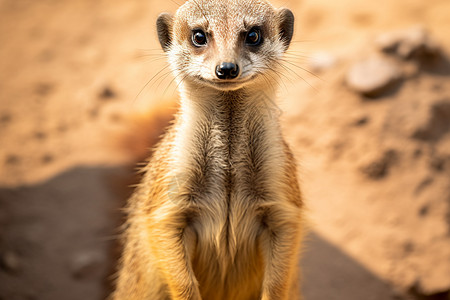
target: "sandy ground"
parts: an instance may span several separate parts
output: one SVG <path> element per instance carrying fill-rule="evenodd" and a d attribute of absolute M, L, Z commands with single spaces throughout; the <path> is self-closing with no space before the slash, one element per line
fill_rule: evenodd
<path fill-rule="evenodd" d="M 286 64 L 285 80 L 279 91 L 284 131 L 299 161 L 301 182 L 307 201 L 311 232 L 306 240 L 303 262 L 305 299 L 355 300 L 368 299 L 450 299 L 450 62 L 450 1 L 444 0 L 354 1 L 305 0 L 301 2 L 279 1 L 273 3 L 292 8 L 296 16 L 296 33 Z M 171 1 L 52 1 L 0 0 L 0 299 L 103 299 L 108 293 L 118 251 L 116 239 L 122 216 L 120 210 L 132 190 L 128 186 L 138 181 L 133 168 L 146 157 L 176 108 L 176 92 L 155 35 L 154 23 L 159 11 L 175 11 L 177 4 Z M 401 80 L 376 98 L 361 96 L 347 87 L 345 77 L 351 65 L 377 53 L 374 41 L 379 34 L 416 25 L 424 26 L 441 47 L 440 56 L 431 60 L 392 60 L 404 70 Z M 325 56 L 335 62 L 321 69 L 311 63 L 312 58 Z"/>

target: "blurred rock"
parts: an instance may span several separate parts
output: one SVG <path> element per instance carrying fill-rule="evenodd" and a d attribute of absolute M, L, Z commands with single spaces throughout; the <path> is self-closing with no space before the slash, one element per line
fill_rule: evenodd
<path fill-rule="evenodd" d="M 17 254 L 11 251 L 8 251 L 0 255 L 0 267 L 6 271 L 12 273 L 16 273 L 20 268 L 20 259 Z"/>
<path fill-rule="evenodd" d="M 413 299 L 422 300 L 446 300 L 450 299 L 450 289 L 442 290 L 444 291 L 428 292 L 424 291 L 422 287 L 421 286 L 420 282 L 416 282 L 411 288 L 410 286 L 409 293 L 415 298 Z"/>
<path fill-rule="evenodd" d="M 12 118 L 12 116 L 8 113 L 3 113 L 0 117 L 0 125 L 5 125 L 11 122 Z"/>
<path fill-rule="evenodd" d="M 5 164 L 8 165 L 16 165 L 21 162 L 20 161 L 21 159 L 17 155 L 11 154 L 7 156 L 5 160 Z"/>
<path fill-rule="evenodd" d="M 384 52 L 394 54 L 404 59 L 432 57 L 438 56 L 440 52 L 440 49 L 438 45 L 434 40 L 430 38 L 428 33 L 424 27 L 420 26 L 415 26 L 404 30 L 385 33 L 378 37 L 375 42 L 379 49 Z"/>
<path fill-rule="evenodd" d="M 440 100 L 433 103 L 431 107 L 429 112 L 428 117 L 421 125 L 420 122 L 413 132 L 412 137 L 416 139 L 428 141 L 431 140 L 437 140 L 450 131 L 450 99 L 446 98 L 447 99 Z"/>
<path fill-rule="evenodd" d="M 74 257 L 71 263 L 71 268 L 70 266 L 72 276 L 76 279 L 87 279 L 92 278 L 98 275 L 100 271 L 101 267 L 104 262 L 103 254 L 98 252 L 92 251 L 87 251 L 78 254 Z"/>
<path fill-rule="evenodd" d="M 430 208 L 428 205 L 423 205 L 419 210 L 418 214 L 420 215 L 418 216 L 424 217 L 428 215 Z"/>
<path fill-rule="evenodd" d="M 378 96 L 384 92 L 401 78 L 401 68 L 393 61 L 381 56 L 374 56 L 367 59 L 356 63 L 351 67 L 346 76 L 346 81 L 349 87 L 353 90 L 364 95 L 373 97 Z"/>
<path fill-rule="evenodd" d="M 48 164 L 54 161 L 55 158 L 54 157 L 52 154 L 48 154 L 48 153 L 42 156 L 41 160 L 43 164 Z"/>
<path fill-rule="evenodd" d="M 34 138 L 38 139 L 39 140 L 43 140 L 47 138 L 47 133 L 43 131 L 36 131 L 34 134 Z"/>
<path fill-rule="evenodd" d="M 414 243 L 410 241 L 406 241 L 403 246 L 404 253 L 407 255 L 413 252 L 415 248 L 415 247 Z"/>
<path fill-rule="evenodd" d="M 429 164 L 431 169 L 435 171 L 443 171 L 444 169 L 445 162 L 445 158 L 443 157 L 438 156 L 434 156 L 430 158 Z"/>
<path fill-rule="evenodd" d="M 311 70 L 317 72 L 324 71 L 332 67 L 336 64 L 337 60 L 335 56 L 329 53 L 325 52 L 318 52 L 313 54 L 308 63 Z"/>
<path fill-rule="evenodd" d="M 434 179 L 435 178 L 431 177 L 428 176 L 420 182 L 416 187 L 415 190 L 415 194 L 417 195 L 419 194 L 433 183 Z"/>
<path fill-rule="evenodd" d="M 398 158 L 398 153 L 394 150 L 389 150 L 384 152 L 382 156 L 374 159 L 368 163 L 363 165 L 360 169 L 362 173 L 363 173 L 367 176 L 372 179 L 380 179 L 384 177 L 388 174 L 389 169 Z"/>
<path fill-rule="evenodd" d="M 54 89 L 54 85 L 51 83 L 44 82 L 37 84 L 35 88 L 35 93 L 38 95 L 42 96 L 46 96 L 50 94 L 53 90 Z"/>
<path fill-rule="evenodd" d="M 107 86 L 105 86 L 99 94 L 99 98 L 105 100 L 111 99 L 116 97 L 117 96 L 113 89 L 111 87 Z"/>
<path fill-rule="evenodd" d="M 369 123 L 370 119 L 368 116 L 364 116 L 357 118 L 352 124 L 355 126 L 359 126 L 357 127 L 363 126 Z"/>

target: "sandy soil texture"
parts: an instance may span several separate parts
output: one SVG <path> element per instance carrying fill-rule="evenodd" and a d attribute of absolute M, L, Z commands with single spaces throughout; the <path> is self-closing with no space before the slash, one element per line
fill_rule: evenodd
<path fill-rule="evenodd" d="M 450 299 L 450 39 L 450 1 L 444 0 L 354 1 L 356 0 L 272 1 L 293 9 L 296 17 L 296 31 L 291 49 L 286 56 L 283 79 L 279 94 L 284 132 L 299 161 L 301 184 L 306 195 L 311 232 L 306 239 L 303 263 L 305 300 Z M 0 0 L 0 300 L 103 299 L 108 294 L 118 250 L 117 237 L 122 219 L 121 209 L 138 178 L 134 166 L 144 160 L 176 109 L 176 89 L 155 35 L 155 19 L 160 12 L 177 10 L 175 1 L 112 1 Z M 436 48 L 432 51 L 420 44 L 411 55 L 404 54 L 410 44 L 399 44 L 383 51 L 379 36 L 408 38 L 405 30 L 421 25 Z M 380 80 L 388 83 L 375 88 L 373 93 L 362 94 L 348 84 L 349 72 L 360 63 L 365 79 L 390 69 Z M 387 62 L 387 68 L 377 69 L 381 64 L 365 63 L 373 60 Z"/>

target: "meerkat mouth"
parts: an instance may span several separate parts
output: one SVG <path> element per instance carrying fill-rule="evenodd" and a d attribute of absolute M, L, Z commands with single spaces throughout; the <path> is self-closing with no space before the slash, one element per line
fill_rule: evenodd
<path fill-rule="evenodd" d="M 252 81 L 256 75 L 253 75 L 246 78 L 244 78 L 233 80 L 209 80 L 199 76 L 199 77 L 195 78 L 198 80 L 202 83 L 206 84 L 211 87 L 221 90 L 235 90 L 241 88 L 245 85 Z"/>

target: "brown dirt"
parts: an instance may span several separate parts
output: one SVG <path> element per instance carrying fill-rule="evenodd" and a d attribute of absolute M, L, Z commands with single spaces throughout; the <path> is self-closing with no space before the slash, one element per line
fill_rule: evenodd
<path fill-rule="evenodd" d="M 287 77 L 280 91 L 283 127 L 301 165 L 300 175 L 309 210 L 311 233 L 307 239 L 303 262 L 305 299 L 450 299 L 450 39 L 450 2 L 444 0 L 354 1 L 303 0 L 300 4 L 290 1 L 273 3 L 292 7 L 296 16 L 296 35 L 291 50 L 286 72 Z M 117 251 L 116 237 L 121 219 L 120 209 L 131 191 L 128 185 L 136 182 L 133 170 L 136 162 L 143 160 L 174 111 L 176 93 L 155 36 L 154 21 L 160 11 L 175 11 L 177 5 L 170 1 L 52 1 L 2 0 L 0 4 L 0 161 L 0 299 L 103 299 L 108 292 Z M 351 64 L 376 52 L 373 41 L 378 34 L 408 27 L 421 23 L 441 46 L 442 55 L 434 60 L 398 61 L 407 75 L 377 98 L 366 98 L 350 90 L 344 83 L 345 75 Z M 331 68 L 314 71 L 319 79 L 298 67 L 309 68 L 309 58 L 325 51 L 337 60 Z"/>

